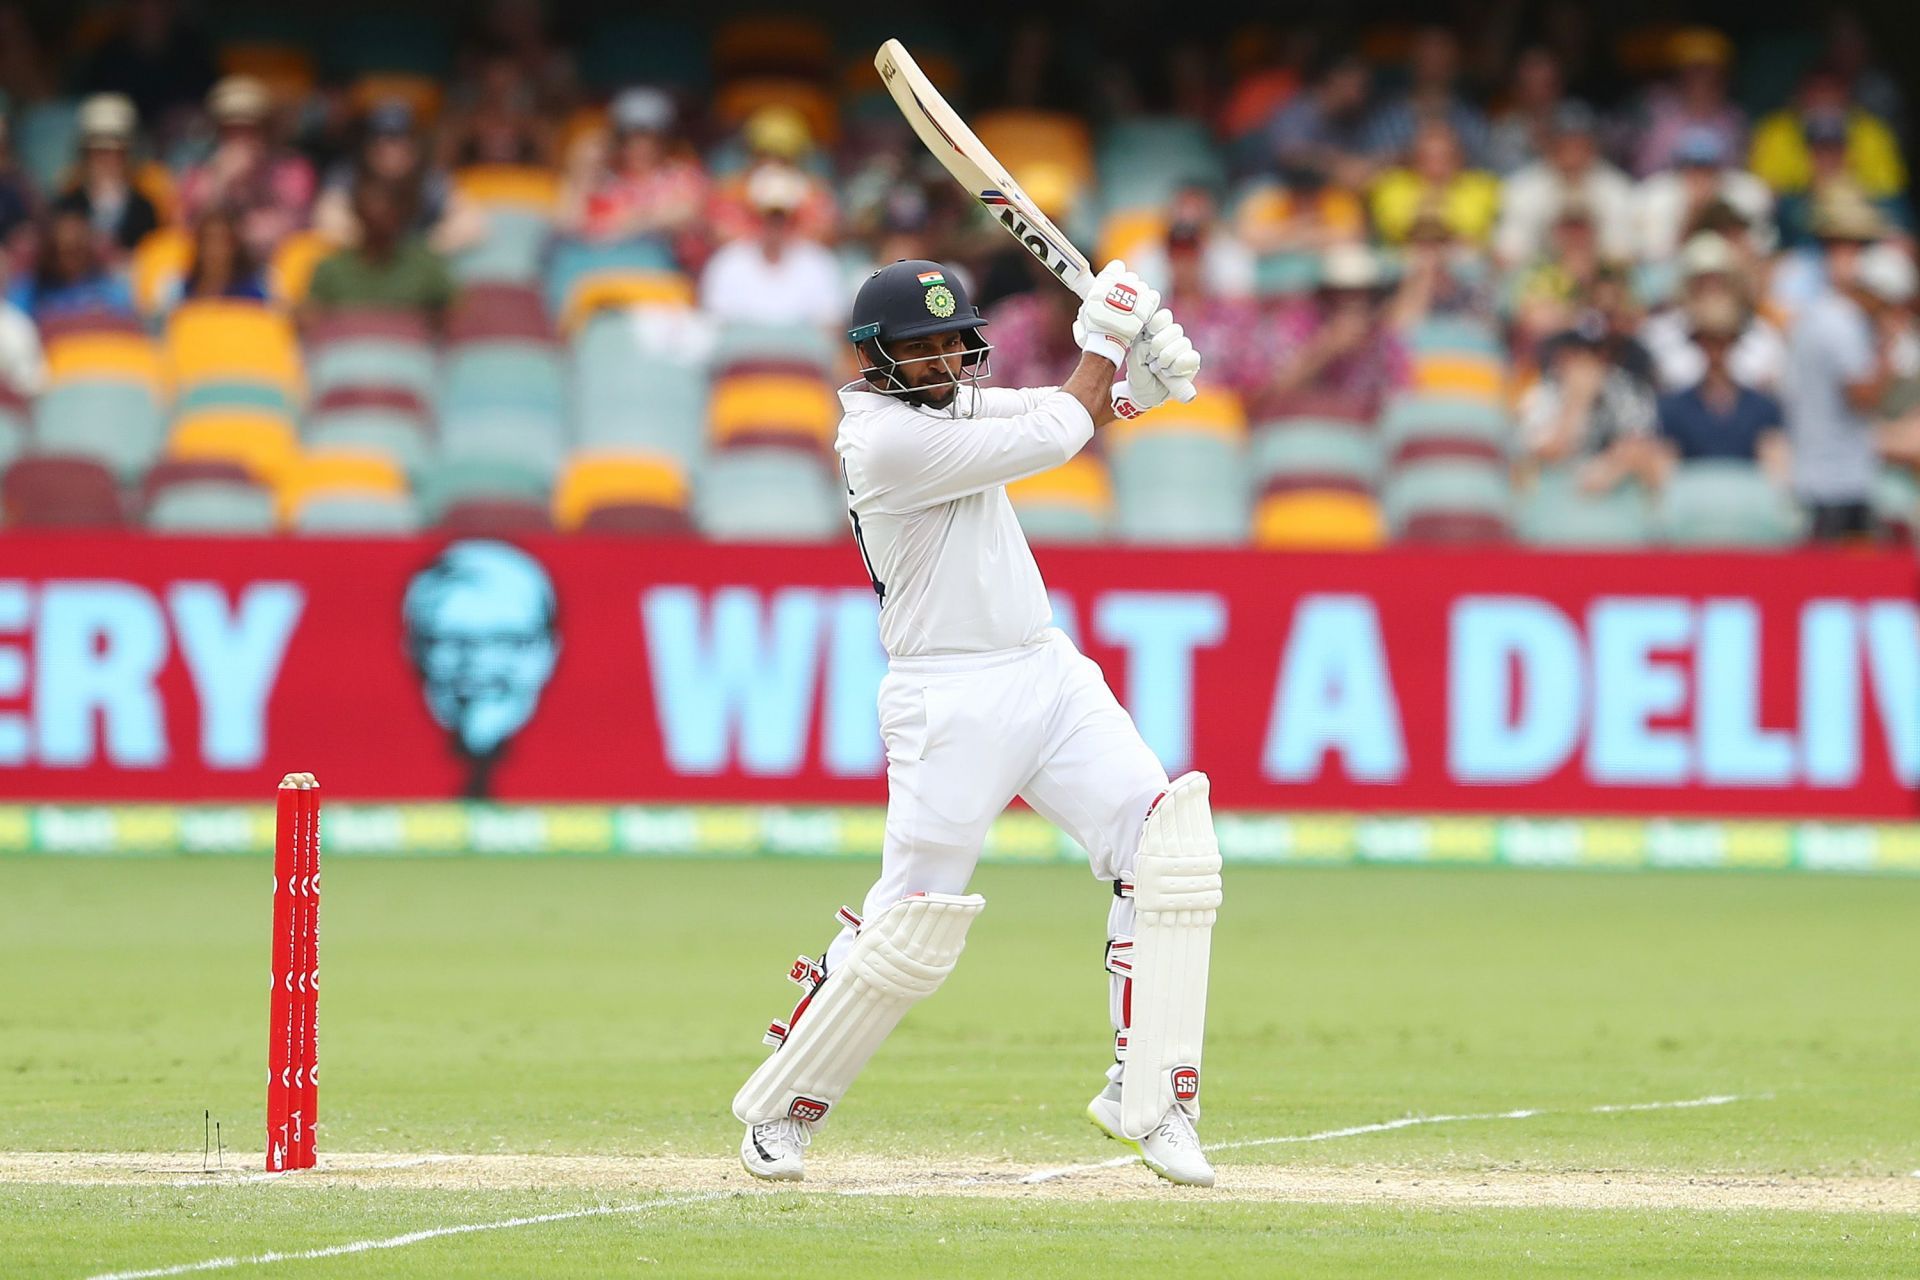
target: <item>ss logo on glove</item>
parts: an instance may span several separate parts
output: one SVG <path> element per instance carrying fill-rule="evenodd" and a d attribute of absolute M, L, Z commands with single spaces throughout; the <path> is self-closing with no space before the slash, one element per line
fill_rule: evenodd
<path fill-rule="evenodd" d="M 1105 299 L 1105 304 L 1113 310 L 1124 313 L 1133 313 L 1137 302 L 1137 291 L 1124 283 L 1116 283 L 1110 289 Z"/>

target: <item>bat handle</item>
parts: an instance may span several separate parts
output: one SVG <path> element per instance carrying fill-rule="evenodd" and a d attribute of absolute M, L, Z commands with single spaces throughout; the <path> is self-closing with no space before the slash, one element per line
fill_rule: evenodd
<path fill-rule="evenodd" d="M 1193 381 L 1188 378 L 1166 380 L 1166 385 L 1171 398 L 1182 403 L 1188 403 L 1194 400 L 1197 394 Z"/>

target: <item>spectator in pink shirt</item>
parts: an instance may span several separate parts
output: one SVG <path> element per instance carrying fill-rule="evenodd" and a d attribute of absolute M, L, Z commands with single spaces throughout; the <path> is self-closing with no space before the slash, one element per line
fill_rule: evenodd
<path fill-rule="evenodd" d="M 1277 318 L 1278 350 L 1276 372 L 1256 397 L 1251 417 L 1279 417 L 1304 401 L 1323 408 L 1331 404 L 1368 422 L 1377 418 L 1389 397 L 1410 382 L 1410 360 L 1398 331 L 1393 306 L 1384 298 L 1382 273 L 1374 252 L 1364 245 L 1335 245 L 1323 258 L 1320 285 L 1312 299 L 1286 306 Z"/>
<path fill-rule="evenodd" d="M 279 243 L 291 232 L 306 225 L 316 190 L 316 175 L 306 159 L 276 144 L 270 133 L 271 100 L 266 85 L 251 76 L 232 75 L 217 83 L 208 98 L 208 108 L 219 132 L 215 148 L 207 160 L 184 175 L 179 191 L 182 216 L 191 224 L 218 207 L 228 209 L 238 215 L 242 237 L 256 261 L 268 262 Z"/>
<path fill-rule="evenodd" d="M 1704 26 L 1681 29 L 1670 38 L 1668 53 L 1674 75 L 1670 81 L 1649 91 L 1644 106 L 1644 118 L 1635 131 L 1636 142 L 1632 159 L 1634 174 L 1639 178 L 1674 167 L 1681 140 L 1691 131 L 1709 130 L 1720 137 L 1725 155 L 1744 154 L 1748 124 L 1744 112 L 1728 99 L 1727 78 L 1733 45 L 1721 32 Z"/>
<path fill-rule="evenodd" d="M 659 89 L 641 87 L 622 91 L 609 106 L 609 134 L 589 139 L 575 156 L 562 198 L 561 226 L 578 238 L 605 243 L 653 236 L 671 245 L 694 229 L 707 197 L 707 181 L 698 161 L 677 146 L 673 131 L 675 112 L 671 98 Z"/>

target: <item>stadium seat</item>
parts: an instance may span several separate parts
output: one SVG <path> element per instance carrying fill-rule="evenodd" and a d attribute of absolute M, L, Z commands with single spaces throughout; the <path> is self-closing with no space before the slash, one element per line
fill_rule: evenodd
<path fill-rule="evenodd" d="M 439 464 L 474 462 L 516 468 L 538 478 L 538 488 L 544 492 L 560 468 L 564 449 L 562 438 L 563 421 L 559 411 L 528 406 L 526 404 L 450 406 L 440 421 Z"/>
<path fill-rule="evenodd" d="M 120 333 L 82 333 L 49 344 L 45 356 L 51 385 L 85 381 L 108 381 L 129 382 L 144 388 L 157 399 L 165 399 L 169 385 L 166 364 L 159 348 L 145 336 Z"/>
<path fill-rule="evenodd" d="M 688 492 L 687 476 L 675 459 L 654 454 L 594 452 L 577 455 L 570 460 L 556 487 L 553 499 L 553 524 L 560 531 L 575 531 L 587 526 L 633 532 L 684 531 L 688 526 L 686 511 Z M 616 519 L 590 524 L 597 512 L 618 509 L 622 514 Z M 648 511 L 658 516 L 654 522 L 645 518 Z"/>
<path fill-rule="evenodd" d="M 295 307 L 306 300 L 312 277 L 319 262 L 339 247 L 317 232 L 301 231 L 287 236 L 275 250 L 266 272 L 268 292 L 273 301 L 282 307 Z"/>
<path fill-rule="evenodd" d="M 131 252 L 128 268 L 135 305 L 142 314 L 150 317 L 157 316 L 175 298 L 192 263 L 193 247 L 189 233 L 181 227 L 162 226 L 144 236 Z"/>
<path fill-rule="evenodd" d="M 831 443 L 839 418 L 839 405 L 828 385 L 817 378 L 784 374 L 741 373 L 724 377 L 713 385 L 709 416 L 711 439 L 715 446 L 776 445 L 794 448 L 825 450 Z"/>
<path fill-rule="evenodd" d="M 410 475 L 418 476 L 428 465 L 433 452 L 434 436 L 418 403 L 405 392 L 345 392 L 335 392 L 309 412 L 303 435 L 311 451 L 370 451 L 390 457 Z"/>
<path fill-rule="evenodd" d="M 207 409 L 240 410 L 257 410 L 291 418 L 296 414 L 296 406 L 283 387 L 269 383 L 238 381 L 208 381 L 183 389 L 174 402 L 175 416 L 182 416 Z"/>
<path fill-rule="evenodd" d="M 788 448 L 744 448 L 726 451 L 712 456 L 695 483 L 693 507 L 696 525 L 706 536 L 723 541 L 823 541 L 843 534 L 848 526 L 844 499 L 824 462 L 801 456 Z"/>
<path fill-rule="evenodd" d="M 472 284 L 462 289 L 456 297 L 447 317 L 445 335 L 447 342 L 454 345 L 489 340 L 550 343 L 554 340 L 554 330 L 539 290 L 532 287 L 492 282 Z"/>
<path fill-rule="evenodd" d="M 562 310 L 561 328 L 572 333 L 599 311 L 640 307 L 661 307 L 684 310 L 695 306 L 695 292 L 692 280 L 678 272 L 656 271 L 605 271 L 582 274 L 576 278 Z"/>
<path fill-rule="evenodd" d="M 1505 537 L 1509 525 L 1511 497 L 1505 466 L 1463 459 L 1439 459 L 1399 465 L 1389 473 L 1382 487 L 1381 502 L 1389 527 L 1397 538 L 1413 541 L 1452 542 L 1498 541 Z"/>
<path fill-rule="evenodd" d="M 217 56 L 223 75 L 249 75 L 265 84 L 276 102 L 300 101 L 308 97 L 316 84 L 317 72 L 311 53 L 299 45 L 285 40 L 269 38 L 227 40 L 220 45 Z"/>
<path fill-rule="evenodd" d="M 149 389 L 134 382 L 71 382 L 51 388 L 35 405 L 34 450 L 40 453 L 90 458 L 110 468 L 125 482 L 138 478 L 160 456 L 166 431 L 161 412 Z"/>
<path fill-rule="evenodd" d="M 649 279 L 669 274 L 678 276 L 678 268 L 673 248 L 662 239 L 645 237 L 608 243 L 564 239 L 555 241 L 544 278 L 549 310 L 556 315 L 568 316 L 576 306 L 575 294 L 585 280 L 599 277 Z"/>
<path fill-rule="evenodd" d="M 396 336 L 342 337 L 315 348 L 308 368 L 316 402 L 342 390 L 384 390 L 405 392 L 421 404 L 430 405 L 436 400 L 439 381 L 438 360 L 431 346 Z"/>
<path fill-rule="evenodd" d="M 1426 397 L 1448 396 L 1479 400 L 1496 405 L 1503 403 L 1506 378 L 1505 361 L 1494 358 L 1455 354 L 1416 355 L 1413 362 L 1413 386 L 1416 394 Z"/>
<path fill-rule="evenodd" d="M 1370 550 L 1385 544 L 1386 528 L 1378 505 L 1370 495 L 1346 490 L 1301 489 L 1267 493 L 1257 505 L 1253 523 L 1253 545 L 1267 549 L 1308 550 Z"/>
<path fill-rule="evenodd" d="M 1660 502 L 1659 524 L 1664 540 L 1673 545 L 1693 547 L 1776 547 L 1790 545 L 1802 536 L 1803 519 L 1797 508 L 1753 463 L 1729 461 L 1701 461 L 1679 465 L 1667 480 Z"/>
<path fill-rule="evenodd" d="M 124 512 L 118 482 L 107 468 L 90 458 L 27 456 L 16 459 L 0 479 L 0 507 L 6 526 L 14 528 L 113 528 L 124 524 Z"/>
<path fill-rule="evenodd" d="M 496 281 L 531 284 L 539 281 L 552 234 L 552 214 L 511 202 L 486 207 L 486 229 L 481 241 L 454 254 L 449 265 L 454 278 L 461 283 Z"/>
<path fill-rule="evenodd" d="M 1109 213 L 1101 225 L 1096 244 L 1095 258 L 1102 264 L 1118 259 L 1138 261 L 1145 255 L 1164 251 L 1167 234 L 1166 216 L 1157 208 L 1122 208 Z"/>
<path fill-rule="evenodd" d="M 405 473 L 390 455 L 369 451 L 332 450 L 301 454 L 279 474 L 275 494 L 283 520 L 296 524 L 303 507 L 312 502 L 340 496 L 389 497 L 406 495 L 408 487 Z"/>
<path fill-rule="evenodd" d="M 290 323 L 283 314 L 256 302 L 209 300 L 184 303 L 170 315 L 163 341 L 176 386 L 186 389 L 200 383 L 218 381 L 259 383 L 279 388 L 297 402 L 303 394 L 302 360 Z"/>
<path fill-rule="evenodd" d="M 721 24 L 713 38 L 712 53 L 715 69 L 723 76 L 775 74 L 820 79 L 830 71 L 833 61 L 833 36 L 827 25 L 817 18 L 760 13 L 731 19 Z"/>
<path fill-rule="evenodd" d="M 1453 458 L 1481 460 L 1490 464 L 1506 461 L 1513 438 L 1507 413 L 1496 404 L 1482 398 L 1409 394 L 1396 397 L 1387 407 L 1381 420 L 1381 436 L 1391 464 L 1397 467 L 1425 459 Z"/>
<path fill-rule="evenodd" d="M 167 455 L 173 459 L 232 462 L 242 467 L 259 482 L 272 488 L 298 455 L 296 433 L 290 421 L 278 415 L 249 411 L 210 410 L 188 415 L 175 422 L 167 444 Z"/>
<path fill-rule="evenodd" d="M 49 347 L 74 336 L 101 334 L 118 334 L 146 336 L 147 330 L 139 319 L 123 311 L 87 308 L 58 311 L 38 318 L 36 322 L 43 345 Z"/>
<path fill-rule="evenodd" d="M 140 480 L 140 506 L 143 511 L 151 507 L 156 499 L 175 486 L 191 484 L 222 483 L 254 487 L 259 487 L 249 472 L 238 463 L 220 460 L 193 460 L 161 459 Z"/>
<path fill-rule="evenodd" d="M 1038 543 L 1077 543 L 1098 541 L 1109 535 L 1114 503 L 1111 479 L 1101 458 L 1084 450 L 1060 466 L 1008 485 L 1008 494 L 1029 540 Z"/>
<path fill-rule="evenodd" d="M 625 316 L 603 315 L 589 322 L 573 342 L 571 379 L 574 438 L 581 446 L 593 449 L 632 449 L 669 454 L 685 468 L 691 467 L 705 446 L 707 379 L 704 367 L 670 359 L 645 349 Z"/>
<path fill-rule="evenodd" d="M 470 503 L 517 503 L 535 506 L 542 514 L 542 523 L 547 525 L 549 478 L 546 474 L 507 462 L 480 457 L 439 459 L 421 478 L 417 494 L 420 506 L 430 521 L 438 521 L 458 505 Z"/>
<path fill-rule="evenodd" d="M 1654 531 L 1652 507 L 1645 489 L 1634 483 L 1625 483 L 1604 494 L 1589 494 L 1580 489 L 1576 467 L 1551 467 L 1538 473 L 1530 490 L 1518 499 L 1515 524 L 1520 538 L 1531 545 L 1549 547 L 1633 548 L 1651 543 Z"/>
<path fill-rule="evenodd" d="M 550 345 L 512 340 L 485 340 L 466 343 L 452 350 L 445 359 L 442 390 L 438 400 L 442 416 L 478 409 L 518 408 L 551 420 L 555 431 L 560 430 L 568 394 L 559 357 Z"/>
<path fill-rule="evenodd" d="M 1877 475 L 1872 497 L 1875 516 L 1882 529 L 1898 541 L 1905 543 L 1920 541 L 1920 479 L 1911 471 L 1889 464 L 1881 467 Z"/>
<path fill-rule="evenodd" d="M 803 117 L 814 143 L 830 146 L 837 141 L 839 134 L 838 106 L 833 97 L 812 80 L 788 76 L 750 76 L 731 80 L 719 86 L 713 105 L 715 118 L 728 130 L 735 129 L 761 108 L 773 106 L 789 107 Z"/>
<path fill-rule="evenodd" d="M 278 527 L 276 503 L 270 491 L 250 482 L 227 479 L 182 480 L 158 491 L 146 506 L 145 527 L 153 532 L 192 535 L 259 536 L 273 533 Z"/>
<path fill-rule="evenodd" d="M 1146 435 L 1200 433 L 1239 443 L 1244 439 L 1247 424 L 1244 408 L 1236 395 L 1231 391 L 1207 388 L 1202 386 L 1192 401 L 1184 403 L 1170 399 L 1158 407 L 1135 419 L 1116 421 L 1107 428 L 1107 439 L 1116 444 Z"/>
<path fill-rule="evenodd" d="M 432 76 L 408 71 L 385 70 L 364 72 L 348 88 L 348 102 L 356 114 L 363 115 L 384 102 L 403 102 L 410 108 L 417 119 L 430 125 L 439 115 L 443 99 L 442 84 Z"/>
<path fill-rule="evenodd" d="M 841 357 L 841 349 L 824 330 L 810 325 L 767 325 L 752 323 L 728 323 L 720 328 L 713 360 L 717 376 L 724 376 L 734 365 L 763 362 L 800 362 L 810 364 L 820 370 L 822 376 L 831 379 Z"/>
<path fill-rule="evenodd" d="M 491 213 L 520 209 L 550 219 L 556 207 L 559 193 L 559 178 L 553 171 L 533 166 L 505 165 L 473 165 L 456 170 L 452 182 L 462 196 L 484 207 Z"/>
<path fill-rule="evenodd" d="M 1097 156 L 1103 208 L 1162 208 L 1181 187 L 1198 184 L 1217 191 L 1225 187 L 1225 166 L 1204 123 L 1182 117 L 1138 117 L 1111 124 L 1100 138 Z"/>
<path fill-rule="evenodd" d="M 453 502 L 440 510 L 434 527 L 447 532 L 469 535 L 505 536 L 549 532 L 552 527 L 547 504 L 535 501 L 507 498 L 471 498 Z"/>
<path fill-rule="evenodd" d="M 30 436 L 29 426 L 31 410 L 27 402 L 9 387 L 0 383 L 0 472 L 4 471 L 11 461 L 27 449 Z"/>
<path fill-rule="evenodd" d="M 1249 514 L 1249 489 L 1245 453 L 1237 438 L 1206 431 L 1159 431 L 1133 435 L 1115 447 L 1111 455 L 1119 536 L 1135 543 L 1226 544 L 1245 541 Z"/>
<path fill-rule="evenodd" d="M 59 192 L 76 153 L 79 138 L 78 103 L 71 99 L 51 99 L 23 106 L 10 121 L 12 151 L 39 191 Z"/>
<path fill-rule="evenodd" d="M 1092 139 L 1083 119 L 1065 112 L 1011 109 L 986 112 L 970 123 L 981 141 L 1017 180 L 1031 167 L 1049 167 L 1061 170 L 1073 192 L 1078 193 L 1091 185 L 1095 178 Z"/>
<path fill-rule="evenodd" d="M 303 503 L 294 517 L 293 528 L 297 533 L 313 535 L 366 536 L 403 536 L 417 532 L 422 526 L 421 514 L 411 499 L 403 494 L 389 495 L 353 493 L 336 493 L 317 496 Z"/>
<path fill-rule="evenodd" d="M 1369 491 L 1377 486 L 1382 470 L 1380 439 L 1372 432 L 1343 421 L 1312 417 L 1278 419 L 1255 428 L 1250 439 L 1250 458 L 1255 483 L 1262 485 L 1275 481 L 1289 481 L 1297 488 L 1310 481 L 1328 479 Z"/>
<path fill-rule="evenodd" d="M 1506 352 L 1497 333 L 1489 324 L 1470 316 L 1445 315 L 1429 317 L 1410 327 L 1405 336 L 1407 346 L 1417 358 L 1448 356 L 1459 357 L 1481 357 L 1502 361 L 1506 360 Z"/>

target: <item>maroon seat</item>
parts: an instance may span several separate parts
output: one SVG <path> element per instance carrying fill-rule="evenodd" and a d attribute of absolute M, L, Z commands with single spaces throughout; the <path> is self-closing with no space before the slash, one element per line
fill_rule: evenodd
<path fill-rule="evenodd" d="M 822 377 L 822 368 L 818 363 L 802 359 L 758 356 L 745 356 L 729 362 L 715 371 L 713 379 L 716 383 L 723 379 L 739 375 L 772 375 L 817 378 Z"/>
<path fill-rule="evenodd" d="M 433 336 L 424 316 L 414 311 L 367 308 L 330 311 L 318 315 L 306 333 L 307 341 L 315 347 L 336 341 L 363 339 L 385 340 L 423 345 L 431 343 Z"/>
<path fill-rule="evenodd" d="M 1502 518 L 1482 512 L 1425 512 L 1409 519 L 1400 536 L 1400 541 L 1432 544 L 1475 545 L 1507 542 L 1511 536 L 1509 526 Z"/>
<path fill-rule="evenodd" d="M 322 394 L 313 404 L 310 415 L 316 417 L 334 411 L 378 409 L 408 414 L 418 419 L 424 428 L 432 418 L 429 408 L 413 390 L 401 387 L 352 385 L 335 387 Z"/>
<path fill-rule="evenodd" d="M 1506 454 L 1495 444 L 1485 439 L 1467 436 L 1453 437 L 1423 435 L 1419 438 L 1406 441 L 1394 451 L 1389 466 L 1394 467 L 1435 460 L 1457 460 L 1485 462 L 1504 467 L 1508 460 Z"/>
<path fill-rule="evenodd" d="M 43 455 L 17 459 L 0 481 L 0 508 L 4 508 L 6 524 L 20 528 L 119 527 L 125 524 L 125 513 L 115 476 L 98 462 L 83 458 Z"/>
<path fill-rule="evenodd" d="M 239 463 L 217 460 L 165 460 L 154 466 L 144 478 L 141 488 L 141 508 L 149 510 L 158 496 L 166 490 L 179 485 L 212 482 L 257 487 L 258 481 Z"/>
<path fill-rule="evenodd" d="M 646 504 L 634 503 L 599 506 L 588 512 L 581 526 L 583 532 L 652 536 L 665 536 L 691 534 L 693 528 L 687 511 Z"/>
<path fill-rule="evenodd" d="M 552 527 L 550 513 L 545 505 L 532 501 L 507 498 L 470 498 L 451 503 L 441 515 L 438 525 L 441 529 L 466 534 L 506 534 L 550 532 Z"/>
<path fill-rule="evenodd" d="M 1331 473 L 1290 472 L 1269 478 L 1261 488 L 1259 496 L 1263 498 L 1275 495 L 1305 491 L 1325 492 L 1334 491 L 1364 496 L 1373 494 L 1374 490 L 1364 482 L 1349 474 Z"/>
<path fill-rule="evenodd" d="M 1373 425 L 1378 417 L 1378 405 L 1367 396 L 1312 389 L 1302 389 L 1275 400 L 1251 406 L 1260 410 L 1257 416 L 1259 421 L 1268 422 L 1293 418 L 1307 418 L 1322 421 L 1342 421 L 1365 427 Z"/>
<path fill-rule="evenodd" d="M 117 333 L 143 335 L 147 332 L 136 317 L 126 312 L 91 308 L 68 311 L 56 311 L 37 321 L 43 342 L 49 345 L 63 338 L 82 334 Z"/>
<path fill-rule="evenodd" d="M 449 343 L 495 340 L 554 342 L 555 333 L 538 289 L 508 284 L 486 283 L 469 286 L 457 295 L 448 316 L 446 332 Z"/>

